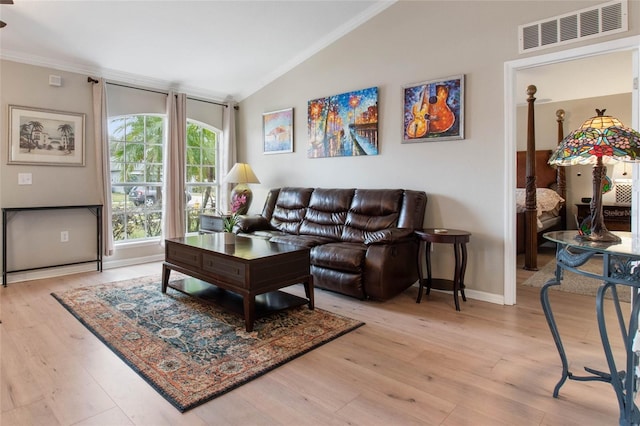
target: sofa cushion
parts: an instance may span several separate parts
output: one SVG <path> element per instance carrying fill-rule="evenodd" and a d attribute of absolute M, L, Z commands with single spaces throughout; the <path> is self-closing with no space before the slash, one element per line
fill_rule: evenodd
<path fill-rule="evenodd" d="M 309 248 L 328 243 L 332 241 L 330 238 L 318 236 L 308 235 L 290 235 L 284 234 L 282 235 L 275 235 L 270 238 L 271 242 L 279 243 L 288 244 Z"/>
<path fill-rule="evenodd" d="M 340 242 L 338 243 L 329 243 L 312 248 L 310 258 L 310 264 L 317 266 L 342 271 L 361 273 L 363 269 L 367 248 L 364 244 L 354 243 L 346 243 Z"/>
<path fill-rule="evenodd" d="M 401 190 L 383 190 L 359 189 L 355 191 L 353 200 L 347 216 L 344 229 L 341 238 L 343 241 L 363 243 L 368 237 L 368 233 L 397 226 L 403 191 Z"/>
<path fill-rule="evenodd" d="M 339 240 L 342 234 L 348 211 L 351 204 L 354 193 L 354 189 L 328 189 L 318 188 L 313 191 L 303 220 L 299 230 L 300 234 L 321 236 L 330 238 L 334 240 Z"/>
<path fill-rule="evenodd" d="M 306 211 L 313 189 L 311 188 L 282 188 L 279 192 L 273 213 L 271 217 L 270 223 L 273 228 L 286 233 L 295 235 L 299 233 L 300 226 L 305 216 Z"/>

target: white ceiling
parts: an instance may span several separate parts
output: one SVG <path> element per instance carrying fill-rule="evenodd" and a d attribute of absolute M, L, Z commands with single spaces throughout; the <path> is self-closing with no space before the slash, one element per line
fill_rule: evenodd
<path fill-rule="evenodd" d="M 102 1 L 96 0 L 56 1 L 14 0 L 14 5 L 0 5 L 0 19 L 8 24 L 0 32 L 0 58 L 68 71 L 81 72 L 113 80 L 158 88 L 171 88 L 215 99 L 231 98 L 240 101 L 391 5 L 396 0 L 369 0 L 223 1 L 202 0 L 198 1 L 175 0 L 169 1 Z"/>

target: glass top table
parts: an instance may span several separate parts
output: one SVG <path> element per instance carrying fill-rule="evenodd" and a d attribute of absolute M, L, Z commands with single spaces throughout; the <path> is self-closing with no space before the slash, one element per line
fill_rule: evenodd
<path fill-rule="evenodd" d="M 638 355 L 633 351 L 634 341 L 638 333 L 638 315 L 640 310 L 638 291 L 640 287 L 640 248 L 630 232 L 613 232 L 622 239 L 620 243 L 606 243 L 581 240 L 577 231 L 556 231 L 543 234 L 544 238 L 556 243 L 556 271 L 554 276 L 545 283 L 540 292 L 541 304 L 562 362 L 562 375 L 553 392 L 553 396 L 557 398 L 561 387 L 567 379 L 582 381 L 602 381 L 610 383 L 614 387 L 620 410 L 619 425 L 640 425 L 640 412 L 634 401 L 638 386 L 638 377 L 636 369 L 638 365 Z M 602 281 L 596 296 L 596 312 L 601 340 L 610 372 L 602 372 L 584 366 L 588 375 L 580 376 L 570 372 L 566 353 L 553 314 L 548 294 L 550 287 L 562 284 L 563 274 L 567 271 Z M 612 303 L 615 310 L 626 353 L 625 369 L 621 371 L 617 368 L 607 330 L 604 312 L 605 308 L 604 297 L 608 291 L 611 295 Z M 628 291 L 632 287 L 631 312 L 627 323 L 618 296 L 618 286 L 626 286 L 622 289 Z M 587 261 L 596 255 L 602 257 L 603 267 L 600 273 L 580 269 Z"/>

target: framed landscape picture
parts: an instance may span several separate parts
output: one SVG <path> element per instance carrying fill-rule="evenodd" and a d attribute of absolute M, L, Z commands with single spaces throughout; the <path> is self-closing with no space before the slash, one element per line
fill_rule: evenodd
<path fill-rule="evenodd" d="M 403 134 L 402 143 L 407 143 L 464 139 L 464 75 L 460 75 L 436 80 L 427 81 L 409 85 L 403 87 Z"/>
<path fill-rule="evenodd" d="M 282 110 L 264 113 L 263 116 L 263 144 L 264 154 L 290 153 L 293 152 L 293 108 L 290 108 Z"/>
<path fill-rule="evenodd" d="M 85 166 L 85 114 L 9 105 L 9 147 L 8 164 L 56 165 L 61 166 Z"/>

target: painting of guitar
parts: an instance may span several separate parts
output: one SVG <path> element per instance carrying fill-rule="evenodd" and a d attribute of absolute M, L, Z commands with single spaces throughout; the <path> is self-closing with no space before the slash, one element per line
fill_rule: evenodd
<path fill-rule="evenodd" d="M 428 128 L 426 117 L 428 113 L 428 104 L 425 102 L 426 98 L 427 86 L 423 91 L 422 97 L 420 102 L 413 105 L 412 108 L 412 117 L 413 117 L 407 126 L 406 133 L 410 138 L 421 138 L 425 136 L 427 132 L 427 126 Z"/>
<path fill-rule="evenodd" d="M 442 140 L 464 139 L 464 74 L 443 79 L 427 81 L 410 85 L 403 86 L 404 93 L 403 106 L 403 143 L 410 143 L 427 141 Z"/>
<path fill-rule="evenodd" d="M 428 105 L 428 127 L 427 131 L 430 133 L 441 133 L 445 132 L 451 128 L 455 121 L 455 116 L 447 103 L 449 93 L 449 89 L 443 85 L 429 84 L 430 95 Z"/>

